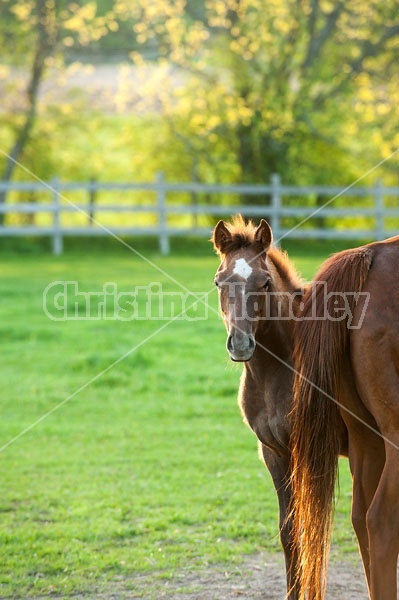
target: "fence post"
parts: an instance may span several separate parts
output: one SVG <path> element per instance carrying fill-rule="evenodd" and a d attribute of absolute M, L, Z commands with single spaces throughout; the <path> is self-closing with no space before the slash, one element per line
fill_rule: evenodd
<path fill-rule="evenodd" d="M 166 199 L 166 195 L 164 185 L 164 176 L 162 172 L 158 172 L 156 175 L 156 183 L 158 212 L 159 222 L 159 240 L 160 250 L 161 254 L 165 255 L 169 254 L 170 250 L 169 239 L 167 233 L 167 220 Z"/>
<path fill-rule="evenodd" d="M 378 179 L 375 184 L 374 189 L 375 215 L 375 236 L 378 241 L 384 239 L 384 206 L 383 187 L 382 183 L 380 179 Z"/>
<path fill-rule="evenodd" d="M 96 183 L 96 180 L 92 177 L 89 181 L 90 186 L 89 187 L 89 203 L 88 222 L 89 226 L 93 226 L 93 223 L 95 219 L 95 206 L 97 198 L 97 192 L 95 188 L 94 187 Z"/>
<path fill-rule="evenodd" d="M 51 182 L 51 188 L 53 192 L 52 198 L 54 210 L 53 215 L 53 255 L 61 255 L 63 251 L 63 239 L 61 231 L 60 220 L 60 196 L 59 192 L 60 182 L 58 178 L 53 178 Z"/>
<path fill-rule="evenodd" d="M 272 189 L 271 196 L 271 204 L 273 211 L 271 217 L 271 223 L 270 223 L 273 233 L 274 239 L 278 241 L 280 234 L 280 218 L 281 196 L 281 180 L 279 174 L 271 174 L 271 185 Z"/>

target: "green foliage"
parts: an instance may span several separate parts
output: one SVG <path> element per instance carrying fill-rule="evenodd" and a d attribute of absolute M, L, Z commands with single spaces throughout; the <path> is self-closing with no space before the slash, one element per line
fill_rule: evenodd
<path fill-rule="evenodd" d="M 162 0 L 60 2 L 9 0 L 0 6 L 0 85 L 5 97 L 0 123 L 4 150 L 8 152 L 26 123 L 30 107 L 27 94 L 30 70 L 40 51 L 46 52 L 35 122 L 28 126 L 19 160 L 40 177 L 127 179 L 153 179 L 156 172 L 163 169 L 169 180 L 195 180 L 213 182 L 267 182 L 272 172 L 280 172 L 285 183 L 349 183 L 399 146 L 396 122 L 399 33 L 396 23 L 396 3 L 356 0 L 350 4 L 321 1 L 270 0 L 266 11 L 262 0 L 205 0 L 198 2 Z M 62 86 L 75 71 L 84 73 L 78 59 L 89 60 L 96 55 L 114 57 L 117 50 L 132 62 L 116 65 L 120 79 L 113 97 L 103 106 L 94 102 L 96 92 L 82 85 L 65 93 L 43 93 L 43 85 L 51 76 L 51 86 Z M 396 168 L 388 162 L 384 167 L 388 183 L 396 183 Z M 22 170 L 13 176 L 26 178 Z M 41 9 L 46 18 L 40 20 Z"/>
<path fill-rule="evenodd" d="M 178 89 L 173 102 L 158 95 L 170 120 L 185 113 L 191 132 L 187 137 L 203 140 L 202 154 L 208 153 L 205 139 L 228 136 L 235 141 L 236 161 L 241 170 L 239 178 L 249 181 L 266 181 L 273 172 L 284 173 L 285 180 L 296 182 L 303 177 L 312 182 L 327 182 L 333 173 L 346 181 L 362 171 L 361 163 L 354 168 L 347 159 L 349 153 L 360 153 L 359 140 L 371 135 L 380 142 L 366 155 L 368 160 L 376 161 L 398 147 L 398 138 L 392 127 L 398 94 L 391 87 L 393 72 L 397 75 L 399 30 L 396 25 L 396 2 L 387 2 L 382 10 L 380 2 L 337 3 L 282 0 L 268 2 L 267 10 L 260 0 L 246 2 L 211 0 L 201 3 L 202 10 L 193 11 L 186 2 L 171 2 L 136 0 L 130 11 L 136 21 L 137 41 L 145 46 L 150 41 L 157 45 L 160 64 L 171 61 L 187 74 L 186 86 Z M 380 134 L 381 121 L 379 114 L 389 118 L 391 130 L 383 140 Z M 135 52 L 134 57 L 141 65 L 142 59 Z"/>

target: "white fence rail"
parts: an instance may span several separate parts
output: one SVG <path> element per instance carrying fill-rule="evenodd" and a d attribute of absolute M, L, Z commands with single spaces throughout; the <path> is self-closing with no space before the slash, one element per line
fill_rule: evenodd
<path fill-rule="evenodd" d="M 399 220 L 399 187 L 386 187 L 379 181 L 372 187 L 355 186 L 346 189 L 336 186 L 295 186 L 282 184 L 278 175 L 273 175 L 269 185 L 225 185 L 190 183 L 167 183 L 159 173 L 154 183 L 102 183 L 93 181 L 86 183 L 63 183 L 57 179 L 40 183 L 0 182 L 0 192 L 16 192 L 50 196 L 48 202 L 9 202 L 0 204 L 0 214 L 3 218 L 0 227 L 0 236 L 51 236 L 54 254 L 61 254 L 63 250 L 63 240 L 65 236 L 95 236 L 111 234 L 118 236 L 156 236 L 159 240 L 160 249 L 163 254 L 169 253 L 169 240 L 171 236 L 202 235 L 209 236 L 212 228 L 198 225 L 198 216 L 210 216 L 225 217 L 239 212 L 245 216 L 265 217 L 270 221 L 276 240 L 288 235 L 292 238 L 312 238 L 321 239 L 336 238 L 365 239 L 370 238 L 381 239 L 398 233 L 399 229 L 386 227 L 386 218 L 393 217 Z M 316 219 L 331 217 L 340 218 L 368 217 L 371 225 L 362 229 L 353 228 L 301 227 L 296 224 L 293 228 L 284 226 L 283 221 L 289 216 L 310 224 Z M 156 226 L 104 226 L 98 221 L 100 213 L 107 213 L 136 215 L 146 213 L 155 216 Z M 133 203 L 129 204 L 101 204 L 94 201 L 99 192 L 117 193 L 130 192 L 151 192 L 155 198 L 152 204 Z M 4 220 L 4 214 L 35 215 L 40 213 L 49 214 L 48 225 L 14 225 Z M 216 198 L 222 194 L 262 197 L 262 204 L 216 204 Z M 297 198 L 304 197 L 323 198 L 326 206 L 290 206 L 285 204 L 285 199 L 293 196 Z M 334 200 L 339 197 L 356 197 L 368 199 L 363 206 L 334 207 Z M 67 226 L 62 223 L 63 214 L 86 214 L 86 224 Z M 172 215 L 192 215 L 193 223 L 189 226 L 172 226 L 169 221 Z M 194 201 L 190 204 L 170 203 L 168 196 L 172 193 L 189 193 Z M 68 192 L 86 192 L 88 200 L 85 204 L 68 201 Z M 197 202 L 200 194 L 212 195 L 212 203 Z M 390 197 L 390 207 L 385 204 L 386 197 Z"/>

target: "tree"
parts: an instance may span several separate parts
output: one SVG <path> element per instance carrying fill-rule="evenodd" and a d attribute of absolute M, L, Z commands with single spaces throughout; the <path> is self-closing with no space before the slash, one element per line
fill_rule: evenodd
<path fill-rule="evenodd" d="M 117 26 L 111 12 L 101 16 L 96 15 L 96 2 L 88 2 L 81 6 L 74 2 L 49 0 L 17 0 L 12 4 L 4 4 L 2 8 L 2 18 L 0 28 L 0 41 L 4 51 L 3 59 L 6 64 L 17 65 L 22 63 L 30 65 L 25 89 L 23 106 L 16 112 L 14 124 L 14 138 L 6 155 L 0 177 L 3 181 L 10 181 L 16 167 L 32 134 L 38 114 L 38 103 L 40 87 L 47 71 L 55 62 L 63 60 L 63 52 L 77 43 L 85 45 L 106 35 L 109 29 Z M 6 201 L 6 191 L 0 192 L 0 205 Z"/>
<path fill-rule="evenodd" d="M 399 93 L 389 94 L 392 88 L 391 80 L 399 75 L 399 27 L 397 23 L 397 4 L 395 0 L 385 2 L 356 0 L 352 2 L 321 0 L 208 0 L 193 3 L 182 0 L 137 0 L 129 4 L 121 0 L 116 3 L 116 12 L 129 11 L 136 22 L 134 29 L 138 42 L 157 49 L 157 63 L 172 64 L 179 68 L 184 83 L 171 89 L 169 97 L 165 99 L 165 89 L 159 90 L 158 96 L 167 116 L 179 128 L 184 123 L 184 136 L 196 141 L 209 156 L 210 139 L 230 136 L 240 170 L 240 179 L 251 182 L 264 182 L 274 172 L 280 172 L 285 180 L 298 182 L 302 179 L 323 183 L 323 168 L 331 174 L 331 155 L 343 168 L 335 176 L 343 182 L 358 172 L 346 158 L 348 151 L 355 152 L 357 145 L 356 138 L 378 128 L 379 112 L 383 105 L 384 115 L 393 119 Z M 395 143 L 395 129 L 386 125 L 385 147 L 380 146 L 373 154 L 374 161 Z M 143 58 L 135 52 L 132 57 L 140 64 Z M 318 173 L 314 172 L 313 163 L 318 165 Z M 361 100 L 370 95 L 368 104 Z M 317 154 L 312 151 L 312 144 L 317 148 Z"/>

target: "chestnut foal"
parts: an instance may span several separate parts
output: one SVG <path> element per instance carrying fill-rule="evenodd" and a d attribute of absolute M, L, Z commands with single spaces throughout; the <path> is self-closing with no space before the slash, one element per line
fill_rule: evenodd
<path fill-rule="evenodd" d="M 299 276 L 285 254 L 272 246 L 272 230 L 264 219 L 256 229 L 252 223 L 246 224 L 239 215 L 230 224 L 220 221 L 215 228 L 212 239 L 221 262 L 215 277 L 215 283 L 219 292 L 220 306 L 228 335 L 227 349 L 231 359 L 244 363 L 239 392 L 239 403 L 244 419 L 257 436 L 264 461 L 270 472 L 278 495 L 280 524 L 280 536 L 285 556 L 287 583 L 287 599 L 295 600 L 299 597 L 295 581 L 298 559 L 297 552 L 292 544 L 292 525 L 289 515 L 291 497 L 290 480 L 289 422 L 288 415 L 291 409 L 293 376 L 292 366 L 294 315 L 297 311 L 303 291 Z"/>

